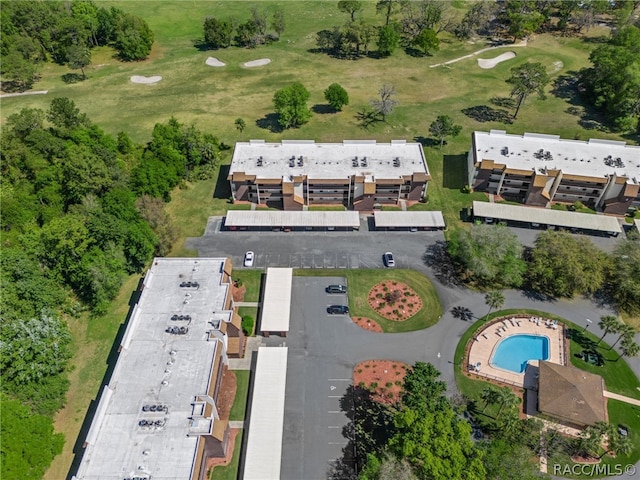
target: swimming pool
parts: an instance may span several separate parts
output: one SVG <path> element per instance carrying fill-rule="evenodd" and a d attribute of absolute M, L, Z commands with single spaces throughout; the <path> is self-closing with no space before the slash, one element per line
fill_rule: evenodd
<path fill-rule="evenodd" d="M 496 367 L 518 373 L 523 373 L 529 360 L 549 360 L 549 339 L 545 336 L 520 334 L 511 336 L 504 339 L 499 342 L 492 357 L 491 362 Z"/>

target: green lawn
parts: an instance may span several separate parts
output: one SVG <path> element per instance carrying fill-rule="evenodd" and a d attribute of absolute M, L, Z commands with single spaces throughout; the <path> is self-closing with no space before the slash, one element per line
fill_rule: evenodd
<path fill-rule="evenodd" d="M 246 370 L 234 370 L 234 374 L 236 375 L 237 383 L 237 388 L 236 395 L 234 399 L 234 402 L 230 411 L 229 420 L 236 421 L 243 421 L 245 416 L 246 407 L 248 398 L 248 392 L 250 377 L 250 371 Z"/>
<path fill-rule="evenodd" d="M 347 279 L 350 314 L 354 316 L 360 316 L 370 318 L 379 323 L 384 332 L 390 333 L 412 331 L 427 328 L 437 323 L 442 314 L 442 307 L 434 287 L 428 278 L 415 270 L 395 269 L 361 269 L 353 270 L 331 269 L 322 270 L 296 269 L 293 275 L 302 276 L 343 276 Z M 423 308 L 413 317 L 403 322 L 390 321 L 382 317 L 369 306 L 367 300 L 368 292 L 375 284 L 385 280 L 395 280 L 406 283 L 418 293 L 423 302 Z"/>
<path fill-rule="evenodd" d="M 241 281 L 244 286 L 246 286 L 246 291 L 244 299 L 245 302 L 259 302 L 260 290 L 263 272 L 262 270 L 248 269 L 237 269 L 233 271 L 232 278 L 237 281 Z"/>
<path fill-rule="evenodd" d="M 209 476 L 209 480 L 237 480 L 238 470 L 242 440 L 244 430 L 241 430 L 236 437 L 234 445 L 234 450 L 232 459 L 229 465 L 225 466 L 216 466 L 211 472 Z"/>

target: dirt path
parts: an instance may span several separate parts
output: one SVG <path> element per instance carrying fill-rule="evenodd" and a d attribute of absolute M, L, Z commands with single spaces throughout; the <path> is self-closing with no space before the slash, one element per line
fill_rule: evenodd
<path fill-rule="evenodd" d="M 518 43 L 501 45 L 492 47 L 488 47 L 477 51 L 470 54 L 447 61 L 429 66 L 431 68 L 451 64 L 469 58 L 471 58 L 484 52 L 500 48 L 527 47 L 527 40 L 525 39 Z"/>
<path fill-rule="evenodd" d="M 33 95 L 47 94 L 49 90 L 43 90 L 41 91 L 33 91 L 17 93 L 10 93 L 2 94 L 1 93 L 0 98 L 5 98 L 22 96 Z"/>

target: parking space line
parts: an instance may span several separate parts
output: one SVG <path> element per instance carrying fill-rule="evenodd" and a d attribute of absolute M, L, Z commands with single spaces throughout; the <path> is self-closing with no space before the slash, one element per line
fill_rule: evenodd
<path fill-rule="evenodd" d="M 343 413 L 342 411 L 328 411 L 329 414 L 338 414 Z"/>
<path fill-rule="evenodd" d="M 347 378 L 329 378 L 328 381 L 351 381 L 351 379 Z"/>
<path fill-rule="evenodd" d="M 349 442 L 328 442 L 329 445 L 345 445 Z"/>
<path fill-rule="evenodd" d="M 340 395 L 328 395 L 328 398 L 342 398 L 342 396 Z"/>
<path fill-rule="evenodd" d="M 337 429 L 342 427 L 340 426 L 328 426 L 328 428 L 333 429 Z"/>

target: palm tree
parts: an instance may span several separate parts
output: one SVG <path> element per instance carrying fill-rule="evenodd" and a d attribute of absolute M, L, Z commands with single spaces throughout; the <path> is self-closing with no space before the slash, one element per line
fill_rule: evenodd
<path fill-rule="evenodd" d="M 610 332 L 615 334 L 618 330 L 621 323 L 616 316 L 608 315 L 606 316 L 602 316 L 601 320 L 598 324 L 599 326 L 604 332 L 597 343 L 596 346 L 600 344 L 604 337 Z"/>
<path fill-rule="evenodd" d="M 590 425 L 578 437 L 576 446 L 577 454 L 583 456 L 589 456 L 598 451 L 600 447 L 602 433 L 601 429 L 595 425 Z"/>
<path fill-rule="evenodd" d="M 624 356 L 627 357 L 633 357 L 637 356 L 640 352 L 640 346 L 633 340 L 633 336 L 628 336 L 622 339 L 621 346 L 621 352 L 619 356 L 616 360 L 617 361 Z"/>
<path fill-rule="evenodd" d="M 618 342 L 623 339 L 629 338 L 633 338 L 635 331 L 630 325 L 624 324 L 621 323 L 617 328 L 615 333 L 620 334 L 618 338 L 614 343 L 614 344 L 610 346 L 609 350 L 613 349 Z"/>
<path fill-rule="evenodd" d="M 502 411 L 505 407 L 510 408 L 514 407 L 518 404 L 519 400 L 517 396 L 509 389 L 509 388 L 505 387 L 499 390 L 500 400 L 501 405 L 497 414 L 498 417 Z"/>
<path fill-rule="evenodd" d="M 608 442 L 604 452 L 600 457 L 600 458 L 609 453 L 614 453 L 617 455 L 626 455 L 630 453 L 633 448 L 633 445 L 629 437 L 621 434 L 615 425 L 607 425 L 606 433 L 608 438 Z"/>
<path fill-rule="evenodd" d="M 481 398 L 485 403 L 482 412 L 483 414 L 489 404 L 493 404 L 498 402 L 500 398 L 500 391 L 496 387 L 492 386 L 487 386 L 481 393 Z"/>
<path fill-rule="evenodd" d="M 515 410 L 510 410 L 509 412 L 501 417 L 499 424 L 501 432 L 504 436 L 509 437 L 516 433 L 520 424 L 520 420 L 518 414 Z"/>
<path fill-rule="evenodd" d="M 505 298 L 503 292 L 498 290 L 493 290 L 486 293 L 485 298 L 485 303 L 489 306 L 489 310 L 485 317 L 487 319 L 490 313 L 493 309 L 501 309 L 505 302 Z"/>

